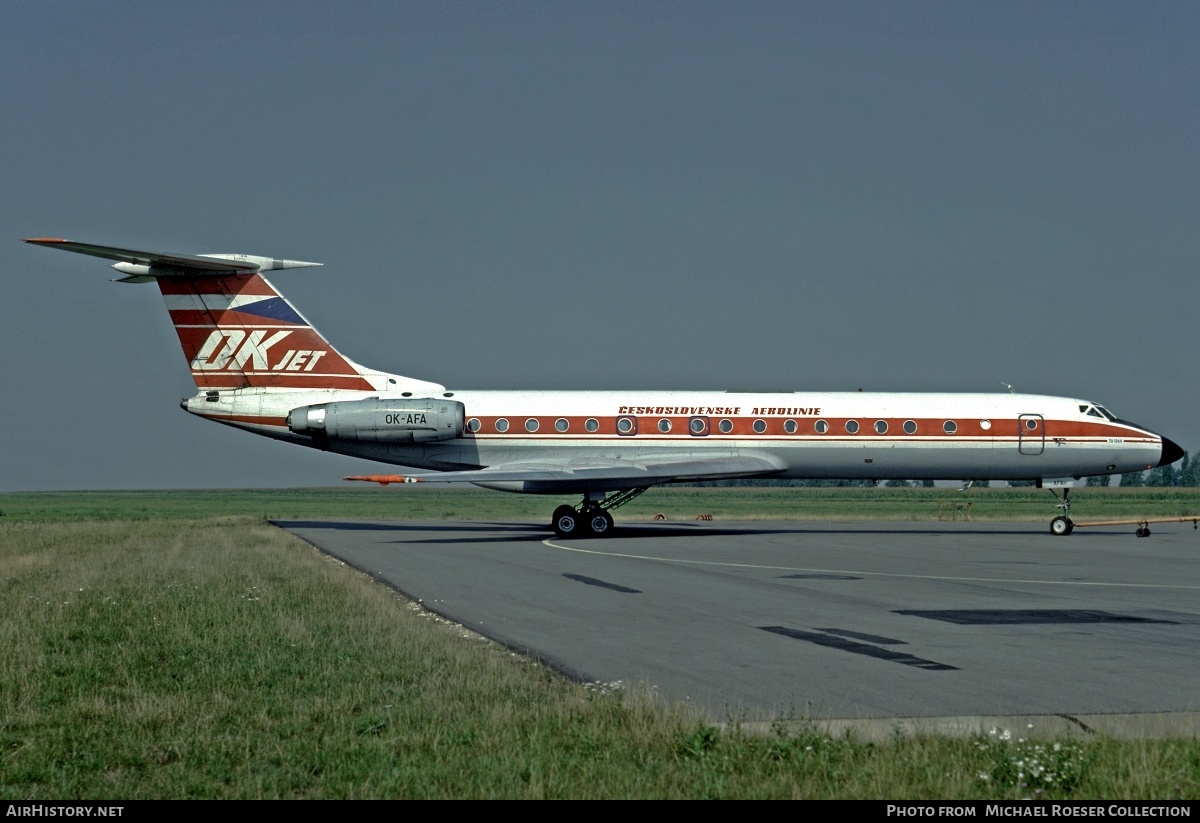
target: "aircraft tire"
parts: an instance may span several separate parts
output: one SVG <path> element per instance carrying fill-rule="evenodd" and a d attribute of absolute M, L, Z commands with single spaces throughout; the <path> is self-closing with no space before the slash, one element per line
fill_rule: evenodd
<path fill-rule="evenodd" d="M 552 526 L 556 534 L 561 537 L 568 537 L 579 531 L 582 525 L 582 519 L 576 510 L 568 506 L 563 506 L 556 509 Z"/>
<path fill-rule="evenodd" d="M 608 512 L 601 510 L 597 510 L 589 515 L 586 521 L 587 527 L 592 536 L 600 537 L 609 534 L 613 528 L 614 522 L 612 517 Z"/>
<path fill-rule="evenodd" d="M 1150 529 L 1147 527 L 1139 527 L 1135 533 L 1138 538 L 1150 536 Z"/>
<path fill-rule="evenodd" d="M 554 510 L 550 522 L 551 528 L 557 530 L 557 523 L 560 517 L 567 514 L 574 514 L 577 510 L 569 505 L 561 505 Z"/>
<path fill-rule="evenodd" d="M 1057 536 L 1068 536 L 1073 530 L 1073 525 L 1068 517 L 1060 516 L 1055 518 L 1051 521 L 1050 528 L 1051 533 Z"/>

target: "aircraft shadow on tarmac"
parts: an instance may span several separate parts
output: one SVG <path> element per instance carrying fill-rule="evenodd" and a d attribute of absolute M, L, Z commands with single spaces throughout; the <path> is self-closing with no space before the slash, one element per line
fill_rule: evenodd
<path fill-rule="evenodd" d="M 446 531 L 460 532 L 509 530 L 527 532 L 539 528 L 530 524 L 486 522 L 479 521 L 444 523 L 433 523 L 423 522 L 417 525 L 410 521 L 382 522 L 344 521 L 278 520 L 271 520 L 272 525 L 288 530 L 305 528 L 312 529 L 328 529 L 342 531 L 414 531 L 423 532 Z M 541 530 L 548 531 L 548 526 Z"/>
<path fill-rule="evenodd" d="M 832 528 L 827 526 L 797 527 L 727 526 L 713 527 L 707 524 L 685 525 L 681 524 L 665 525 L 654 525 L 618 524 L 607 538 L 654 538 L 684 536 L 728 536 L 793 534 L 798 535 L 843 535 L 852 534 L 875 535 L 1012 535 L 1041 534 L 1046 530 L 1040 528 L 1018 529 L 981 529 L 973 528 L 911 529 L 880 527 Z M 598 538 L 557 538 L 594 540 Z"/>
<path fill-rule="evenodd" d="M 273 520 L 272 524 L 286 530 L 301 529 L 327 529 L 339 531 L 375 531 L 429 533 L 433 532 L 457 535 L 417 541 L 403 540 L 395 542 L 450 543 L 476 542 L 483 543 L 552 539 L 602 543 L 606 540 L 623 539 L 765 535 L 915 535 L 938 536 L 970 535 L 979 536 L 1049 535 L 1047 531 L 1033 522 L 1026 528 L 982 528 L 963 526 L 935 529 L 886 526 L 829 527 L 825 525 L 776 527 L 756 525 L 714 527 L 709 523 L 691 523 L 653 524 L 622 523 L 615 526 L 610 535 L 600 538 L 588 536 L 572 537 L 556 537 L 549 527 L 541 524 L 488 521 L 418 522 L 408 521 L 385 522 Z"/>

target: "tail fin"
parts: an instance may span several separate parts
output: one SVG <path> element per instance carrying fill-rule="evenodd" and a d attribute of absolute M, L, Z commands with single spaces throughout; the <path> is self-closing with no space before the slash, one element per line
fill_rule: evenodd
<path fill-rule="evenodd" d="M 387 376 L 359 366 L 341 355 L 259 272 L 269 270 L 315 266 L 321 264 L 239 255 L 182 256 L 91 245 L 50 238 L 32 238 L 25 242 L 121 261 L 112 267 L 126 275 L 121 282 L 157 281 L 197 387 L 205 389 L 233 389 L 249 387 L 271 387 L 295 389 L 372 389 Z M 404 379 L 409 386 L 437 389 L 441 386 Z"/>
<path fill-rule="evenodd" d="M 196 384 L 199 388 L 235 388 L 250 387 L 372 389 L 361 368 L 338 353 L 263 276 L 256 273 L 219 277 L 158 279 L 159 285 Z"/>

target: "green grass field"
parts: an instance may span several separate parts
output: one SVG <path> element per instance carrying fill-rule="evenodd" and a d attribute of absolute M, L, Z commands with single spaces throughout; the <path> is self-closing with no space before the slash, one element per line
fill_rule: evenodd
<path fill-rule="evenodd" d="M 735 719 L 721 731 L 679 706 L 662 705 L 649 695 L 578 684 L 442 620 L 265 522 L 264 517 L 303 517 L 544 519 L 548 499 L 488 493 L 361 489 L 308 491 L 13 494 L 0 496 L 0 751 L 0 796 L 6 799 L 269 798 L 801 797 L 884 798 L 1194 798 L 1200 795 L 1200 742 L 1195 740 L 1023 739 L 1026 729 L 966 739 L 899 735 L 882 742 L 830 737 L 794 717 L 767 735 L 742 733 Z M 926 490 L 819 490 L 735 489 L 674 489 L 646 494 L 634 518 L 662 511 L 674 519 L 692 519 L 698 506 L 721 518 L 785 516 L 848 518 L 847 506 L 859 517 L 930 520 Z M 978 490 L 999 512 L 1029 506 L 1031 519 L 1049 518 L 1049 495 Z M 1133 503 L 1176 508 L 1197 499 L 1138 492 Z M 1133 504 L 1112 491 L 1098 496 L 1114 507 Z"/>

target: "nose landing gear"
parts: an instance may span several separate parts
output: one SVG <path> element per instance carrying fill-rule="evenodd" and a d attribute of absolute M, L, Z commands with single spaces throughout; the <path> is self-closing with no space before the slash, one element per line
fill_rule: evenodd
<path fill-rule="evenodd" d="M 1053 519 L 1050 525 L 1051 533 L 1058 536 L 1068 536 L 1075 528 L 1096 527 L 1106 527 L 1124 525 L 1137 525 L 1135 535 L 1140 538 L 1148 537 L 1151 533 L 1150 523 L 1192 522 L 1194 529 L 1200 529 L 1200 515 L 1183 515 L 1168 517 L 1143 517 L 1088 521 L 1077 523 L 1070 519 L 1069 514 L 1070 503 L 1069 498 L 1069 489 L 1064 489 L 1063 500 L 1056 505 L 1063 510 L 1063 514 Z"/>
<path fill-rule="evenodd" d="M 596 501 L 590 494 L 585 496 L 579 508 L 563 504 L 554 510 L 550 526 L 559 537 L 606 536 L 613 531 L 614 521 L 610 511 L 630 501 L 646 491 L 648 487 L 642 487 L 623 491 Z"/>
<path fill-rule="evenodd" d="M 1053 535 L 1060 536 L 1067 536 L 1071 534 L 1075 526 L 1074 522 L 1069 518 L 1070 503 L 1069 494 L 1070 488 L 1064 488 L 1062 500 L 1055 505 L 1063 510 L 1063 514 L 1052 519 L 1050 526 L 1050 530 Z M 1054 494 L 1053 489 L 1050 493 Z"/>

